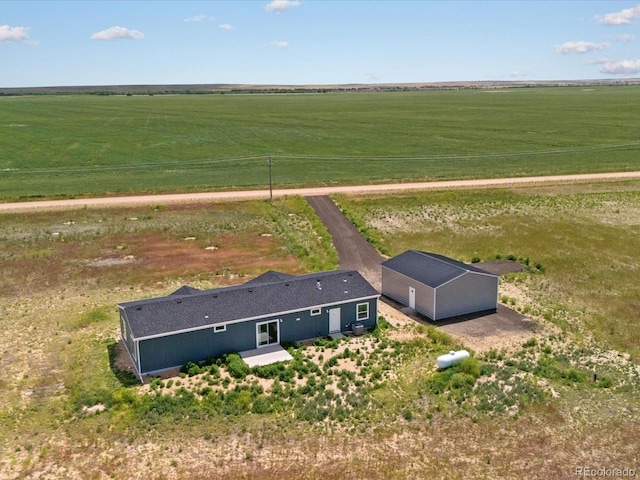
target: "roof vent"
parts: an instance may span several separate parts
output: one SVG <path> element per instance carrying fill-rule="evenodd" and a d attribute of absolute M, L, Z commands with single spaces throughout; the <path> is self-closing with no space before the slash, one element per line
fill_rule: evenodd
<path fill-rule="evenodd" d="M 143 307 L 140 306 L 136 307 L 136 311 L 137 309 L 139 311 L 143 309 L 141 308 Z"/>
<path fill-rule="evenodd" d="M 253 288 L 249 288 L 248 290 L 249 292 L 253 292 Z"/>
<path fill-rule="evenodd" d="M 346 295 L 348 292 L 348 290 L 345 289 L 344 292 Z"/>
<path fill-rule="evenodd" d="M 204 317 L 206 319 L 210 318 L 209 317 L 207 313 Z"/>
<path fill-rule="evenodd" d="M 290 286 L 290 284 L 291 283 L 287 282 L 286 281 L 285 286 Z"/>
<path fill-rule="evenodd" d="M 318 280 L 316 284 L 316 289 L 320 291 L 321 289 L 322 291 L 322 286 L 320 280 Z"/>
<path fill-rule="evenodd" d="M 346 283 L 347 281 L 346 277 L 345 279 L 344 277 L 343 282 Z"/>
<path fill-rule="evenodd" d="M 218 296 L 218 293 L 214 293 L 213 296 L 215 298 L 219 297 Z"/>
<path fill-rule="evenodd" d="M 178 301 L 175 303 L 180 304 L 182 303 L 182 300 L 176 300 Z"/>

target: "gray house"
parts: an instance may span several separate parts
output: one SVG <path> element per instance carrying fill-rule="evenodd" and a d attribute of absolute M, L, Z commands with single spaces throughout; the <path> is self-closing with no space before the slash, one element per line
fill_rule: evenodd
<path fill-rule="evenodd" d="M 374 328 L 377 322 L 377 306 L 378 292 L 356 271 L 337 270 L 297 276 L 270 271 L 242 285 L 201 291 L 185 285 L 169 296 L 119 303 L 122 339 L 139 376 L 157 372 L 183 365 L 190 361 L 200 361 L 234 351 L 240 352 L 323 336 L 353 329 L 353 324 L 360 324 L 365 328 Z"/>
<path fill-rule="evenodd" d="M 409 250 L 382 263 L 382 294 L 415 310 L 433 320 L 438 320 L 466 314 L 497 309 L 498 293 L 498 276 L 489 273 L 473 266 L 465 264 L 441 255 L 414 250 Z"/>

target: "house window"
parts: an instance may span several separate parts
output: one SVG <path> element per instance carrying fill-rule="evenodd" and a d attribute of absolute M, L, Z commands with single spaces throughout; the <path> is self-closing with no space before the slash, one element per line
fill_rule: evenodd
<path fill-rule="evenodd" d="M 369 317 L 369 303 L 360 303 L 362 304 L 357 304 L 357 319 L 358 321 L 367 320 Z"/>
<path fill-rule="evenodd" d="M 257 346 L 260 347 L 279 343 L 279 320 L 272 320 L 272 321 L 256 324 L 257 335 Z"/>
<path fill-rule="evenodd" d="M 313 308 L 315 309 L 311 309 L 310 314 L 312 316 L 316 316 L 321 314 L 321 308 Z"/>
<path fill-rule="evenodd" d="M 226 331 L 226 324 L 224 325 L 215 325 L 214 328 L 214 333 L 218 333 Z"/>

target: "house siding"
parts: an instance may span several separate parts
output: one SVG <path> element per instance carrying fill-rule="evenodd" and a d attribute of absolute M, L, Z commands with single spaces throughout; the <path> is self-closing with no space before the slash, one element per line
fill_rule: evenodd
<path fill-rule="evenodd" d="M 497 306 L 498 284 L 496 277 L 468 272 L 461 276 L 442 286 L 437 288 L 436 295 L 437 315 L 432 319 L 437 320 L 470 313 L 488 310 L 495 310 Z"/>
<path fill-rule="evenodd" d="M 123 310 L 120 308 L 120 321 L 121 337 L 125 346 L 129 353 L 133 363 L 136 371 L 139 371 L 139 364 L 136 353 L 136 347 L 135 343 L 131 337 L 131 330 L 127 322 L 126 316 Z"/>
<path fill-rule="evenodd" d="M 404 305 L 409 305 L 409 287 L 413 287 L 416 291 L 415 296 L 415 310 L 420 313 L 430 318 L 434 317 L 434 289 L 416 280 L 383 266 L 382 269 L 382 293 L 386 296 Z"/>
<path fill-rule="evenodd" d="M 229 352 L 246 350 L 256 348 L 256 322 L 244 322 L 226 325 L 226 331 L 217 333 L 211 328 L 142 340 L 139 346 L 141 362 L 141 372 L 146 373 L 170 368 L 183 365 L 190 361 L 200 361 L 220 356 Z"/>
<path fill-rule="evenodd" d="M 211 328 L 153 338 L 139 341 L 141 363 L 139 371 L 143 374 L 183 365 L 190 361 L 200 361 L 221 356 L 226 353 L 257 349 L 256 324 L 279 319 L 280 342 L 291 342 L 329 335 L 329 308 L 341 308 L 341 331 L 350 330 L 353 323 L 362 323 L 367 328 L 375 327 L 377 320 L 377 298 L 366 300 L 356 301 L 330 307 L 323 307 L 319 315 L 311 316 L 309 309 L 278 316 L 243 322 L 227 324 L 226 331 L 217 333 Z M 369 303 L 369 319 L 357 322 L 357 305 L 361 303 Z"/>

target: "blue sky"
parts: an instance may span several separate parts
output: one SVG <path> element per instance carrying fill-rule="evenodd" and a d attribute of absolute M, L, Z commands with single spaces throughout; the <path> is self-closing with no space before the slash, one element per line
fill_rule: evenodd
<path fill-rule="evenodd" d="M 510 80 L 561 80 L 640 77 L 640 2 L 636 1 L 503 1 L 330 1 L 318 0 L 150 1 L 5 1 L 0 1 L 0 87 L 80 85 L 227 83 L 280 85 Z"/>

